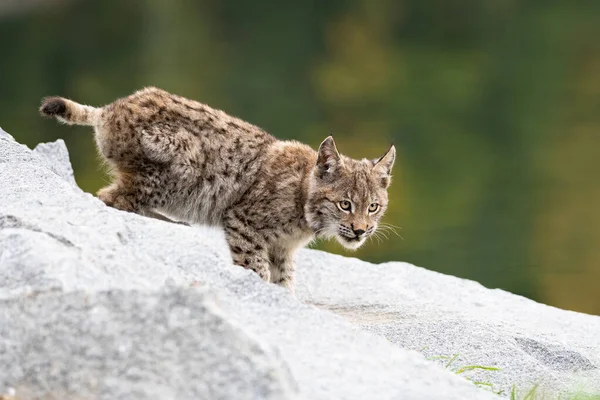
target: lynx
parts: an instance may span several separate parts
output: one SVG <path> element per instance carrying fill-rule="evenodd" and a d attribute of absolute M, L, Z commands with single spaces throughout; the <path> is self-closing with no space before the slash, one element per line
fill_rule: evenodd
<path fill-rule="evenodd" d="M 394 145 L 377 160 L 356 160 L 339 154 L 331 136 L 324 140 L 317 151 L 296 141 L 280 141 L 259 128 L 206 105 L 154 88 L 147 88 L 100 108 L 83 105 L 61 97 L 44 98 L 40 113 L 68 124 L 93 126 L 98 150 L 112 169 L 113 183 L 97 192 L 98 197 L 110 207 L 156 218 L 222 227 L 235 264 L 253 270 L 263 279 L 294 290 L 294 252 L 316 237 L 335 238 L 344 248 L 357 249 L 375 232 L 388 204 L 387 191 L 395 158 Z"/>

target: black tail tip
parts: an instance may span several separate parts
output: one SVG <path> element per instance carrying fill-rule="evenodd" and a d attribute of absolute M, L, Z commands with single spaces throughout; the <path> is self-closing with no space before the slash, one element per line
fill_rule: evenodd
<path fill-rule="evenodd" d="M 44 116 L 52 117 L 65 115 L 66 109 L 66 104 L 63 98 L 57 97 L 49 97 L 44 99 L 40 108 L 40 113 Z"/>

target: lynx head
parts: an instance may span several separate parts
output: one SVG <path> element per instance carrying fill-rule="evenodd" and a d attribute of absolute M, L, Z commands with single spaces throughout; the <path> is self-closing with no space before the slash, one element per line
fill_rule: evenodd
<path fill-rule="evenodd" d="M 322 142 L 319 148 L 317 160 L 310 178 L 308 198 L 305 209 L 307 220 L 315 233 L 322 237 L 335 237 L 342 246 L 349 249 L 357 249 L 364 243 L 366 239 L 376 231 L 378 222 L 385 212 L 388 202 L 388 196 L 387 189 L 391 180 L 391 171 L 395 158 L 395 149 L 393 145 L 381 158 L 374 160 L 356 160 L 340 155 L 337 150 L 333 138 L 330 136 Z"/>

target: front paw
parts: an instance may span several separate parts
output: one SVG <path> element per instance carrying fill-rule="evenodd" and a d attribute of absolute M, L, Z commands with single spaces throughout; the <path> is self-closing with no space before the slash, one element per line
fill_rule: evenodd
<path fill-rule="evenodd" d="M 281 279 L 277 282 L 274 283 L 277 284 L 277 285 L 285 288 L 288 289 L 291 294 L 291 295 L 295 297 L 295 284 L 293 280 L 289 279 Z"/>
<path fill-rule="evenodd" d="M 269 270 L 269 269 L 264 268 L 266 269 L 259 269 L 254 271 L 260 276 L 260 278 L 267 282 L 270 282 L 271 274 Z"/>

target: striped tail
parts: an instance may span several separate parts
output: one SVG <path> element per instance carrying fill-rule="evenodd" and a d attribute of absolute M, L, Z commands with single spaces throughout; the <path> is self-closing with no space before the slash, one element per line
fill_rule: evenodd
<path fill-rule="evenodd" d="M 48 97 L 44 99 L 40 108 L 40 112 L 43 116 L 56 118 L 58 120 L 68 124 L 87 125 L 96 125 L 98 121 L 98 117 L 101 109 L 79 104 L 73 101 L 59 97 Z"/>

